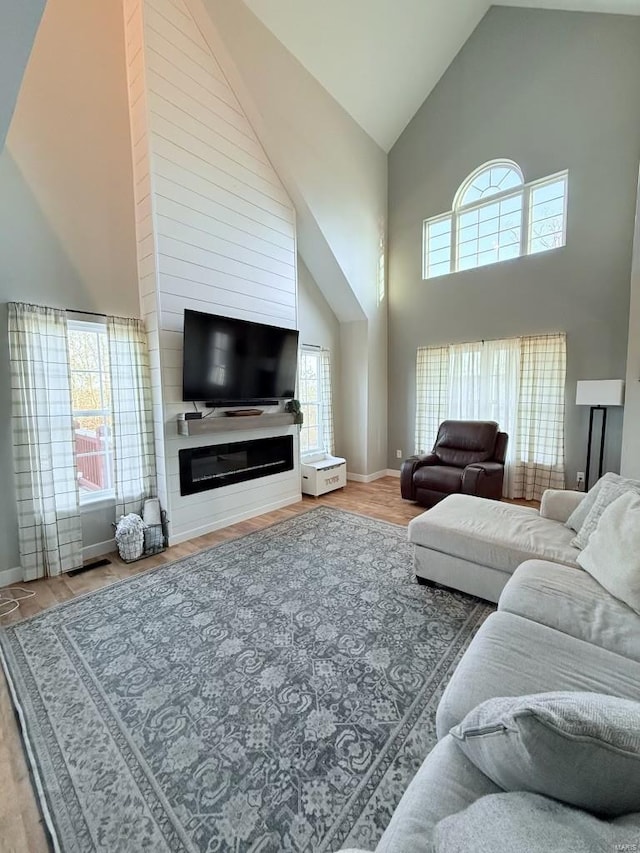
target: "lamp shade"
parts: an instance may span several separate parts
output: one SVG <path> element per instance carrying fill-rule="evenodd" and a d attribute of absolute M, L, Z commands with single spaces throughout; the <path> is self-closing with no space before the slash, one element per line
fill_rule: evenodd
<path fill-rule="evenodd" d="M 624 389 L 625 385 L 624 380 L 585 380 L 577 382 L 576 405 L 597 406 L 622 406 L 624 403 Z"/>

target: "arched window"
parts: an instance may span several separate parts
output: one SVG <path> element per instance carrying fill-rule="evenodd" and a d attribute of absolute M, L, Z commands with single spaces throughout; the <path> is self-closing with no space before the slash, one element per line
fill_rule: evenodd
<path fill-rule="evenodd" d="M 515 162 L 508 160 L 495 160 L 483 165 L 470 174 L 461 185 L 454 198 L 452 212 L 425 220 L 423 232 L 423 279 L 465 270 L 559 247 L 565 245 L 568 175 L 566 171 L 526 184 L 522 171 Z"/>
<path fill-rule="evenodd" d="M 463 183 L 456 194 L 454 201 L 454 208 L 458 208 L 473 204 L 483 199 L 524 185 L 524 178 L 519 166 L 514 162 L 506 160 L 504 161 L 493 161 L 482 166 L 471 174 Z"/>

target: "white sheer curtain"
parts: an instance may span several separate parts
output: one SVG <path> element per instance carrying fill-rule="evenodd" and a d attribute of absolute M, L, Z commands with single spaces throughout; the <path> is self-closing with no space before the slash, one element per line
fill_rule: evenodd
<path fill-rule="evenodd" d="M 58 575 L 82 565 L 82 534 L 76 471 L 67 340 L 67 320 L 65 311 L 37 306 L 11 303 L 7 306 L 12 388 L 12 417 L 13 449 L 16 480 L 20 558 L 25 580 Z"/>
<path fill-rule="evenodd" d="M 332 396 L 331 365 L 330 350 L 321 349 L 319 354 L 320 370 L 321 400 L 321 406 L 322 436 L 325 451 L 333 456 L 335 450 Z"/>
<path fill-rule="evenodd" d="M 143 499 L 157 494 L 152 401 L 148 350 L 146 333 L 142 322 L 136 319 L 107 317 L 113 419 L 114 483 L 116 499 L 116 517 L 131 512 L 140 513 Z"/>
<path fill-rule="evenodd" d="M 520 383 L 520 339 L 515 338 L 449 346 L 449 380 L 447 418 L 463 420 L 494 420 L 500 425 L 500 429 L 512 437 L 516 434 L 517 415 Z M 515 442 L 510 441 L 507 453 L 503 491 L 504 496 L 512 496 L 515 471 Z"/>
<path fill-rule="evenodd" d="M 545 488 L 562 488 L 564 484 L 564 405 L 566 362 L 566 335 L 558 334 L 418 349 L 416 387 L 417 398 L 416 425 L 416 453 L 432 449 L 440 422 L 445 419 L 495 420 L 509 436 L 505 475 L 504 494 L 511 498 L 540 499 Z"/>

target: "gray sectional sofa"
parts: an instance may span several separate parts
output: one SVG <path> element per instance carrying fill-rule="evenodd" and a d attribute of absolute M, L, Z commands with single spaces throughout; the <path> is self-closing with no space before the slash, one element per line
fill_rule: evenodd
<path fill-rule="evenodd" d="M 570 544 L 576 533 L 563 524 L 585 496 L 583 492 L 548 490 L 543 496 L 540 510 L 529 507 L 497 502 L 461 494 L 452 495 L 428 511 L 413 519 L 409 525 L 409 539 L 414 545 L 414 570 L 418 578 L 442 584 L 494 602 L 498 601 L 503 588 L 517 567 L 527 559 L 544 559 L 575 567 L 579 550 Z"/>
<path fill-rule="evenodd" d="M 468 524 L 457 539 L 452 524 L 454 495 L 429 512 L 431 529 L 437 537 L 420 539 L 425 529 L 416 521 L 410 534 L 417 547 L 455 561 L 469 591 L 494 593 L 498 601 L 497 611 L 488 617 L 462 658 L 442 698 L 436 715 L 438 742 L 407 789 L 375 853 L 425 853 L 432 850 L 435 827 L 448 816 L 458 814 L 487 795 L 501 793 L 501 789 L 468 759 L 450 733 L 474 707 L 493 697 L 512 697 L 556 691 L 572 691 L 604 694 L 640 702 L 640 615 L 607 592 L 588 574 L 576 566 L 569 539 L 574 535 L 563 524 L 582 497 L 577 493 L 554 493 L 546 494 L 540 512 L 488 501 L 478 509 L 480 518 L 488 519 L 493 508 L 499 521 L 477 529 L 481 540 L 474 551 Z M 640 851 L 640 813 L 624 819 L 624 826 L 604 824 L 610 846 L 579 848 L 616 850 L 615 844 L 629 844 L 629 832 Z M 431 578 L 447 583 L 444 569 L 451 569 L 451 563 L 441 561 L 437 572 L 430 572 Z M 470 853 L 494 849 L 479 838 L 465 849 Z M 571 821 L 595 820 L 585 812 L 573 811 Z M 557 561 L 550 560 L 545 552 L 545 531 L 551 531 L 548 551 Z M 426 570 L 425 553 L 419 553 L 416 568 Z M 485 572 L 479 585 L 473 581 L 473 571 Z M 501 850 L 519 849 L 505 839 Z M 574 850 L 559 843 L 548 850 Z M 529 850 L 544 850 L 532 839 Z M 509 539 L 509 519 L 516 534 Z M 471 498 L 475 510 L 481 499 Z"/>

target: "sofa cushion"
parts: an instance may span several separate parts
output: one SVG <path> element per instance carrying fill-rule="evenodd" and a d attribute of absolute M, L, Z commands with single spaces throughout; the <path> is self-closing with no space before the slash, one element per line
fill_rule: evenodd
<path fill-rule="evenodd" d="M 619 479 L 619 481 L 605 482 L 599 491 L 598 495 L 585 520 L 572 543 L 576 548 L 583 549 L 588 545 L 590 537 L 595 531 L 605 510 L 620 497 L 630 492 L 636 495 L 640 494 L 640 482 L 630 485 L 631 481 Z"/>
<path fill-rule="evenodd" d="M 491 794 L 478 800 L 467 809 L 443 820 L 436 826 L 434 834 L 435 853 L 494 853 L 508 849 L 510 853 L 547 853 L 558 850 L 566 853 L 607 852 L 637 849 L 640 815 L 635 815 L 610 821 L 604 820 L 539 795 L 523 792 Z"/>
<path fill-rule="evenodd" d="M 531 791 L 589 811 L 614 817 L 640 811 L 640 706 L 637 702 L 601 694 L 560 691 L 520 696 L 491 698 L 473 709 L 451 733 L 462 752 L 490 779 L 506 791 Z"/>
<path fill-rule="evenodd" d="M 519 696 L 538 692 L 569 691 L 604 693 L 637 701 L 640 696 L 640 663 L 574 638 L 548 627 L 510 613 L 498 611 L 487 618 L 463 656 L 445 690 L 437 711 L 436 721 L 438 737 L 443 737 L 466 716 L 468 712 L 487 699 L 498 696 Z"/>
<path fill-rule="evenodd" d="M 413 481 L 415 489 L 430 489 L 450 493 L 461 492 L 462 480 L 464 469 L 447 465 L 437 465 L 435 466 L 425 466 L 418 469 L 414 475 Z"/>
<path fill-rule="evenodd" d="M 474 766 L 455 744 L 449 735 L 438 743 L 425 760 L 405 792 L 377 848 L 375 853 L 425 853 L 432 838 L 435 825 L 447 816 L 465 809 L 477 799 L 501 790 Z"/>
<path fill-rule="evenodd" d="M 595 530 L 591 535 L 587 546 L 578 557 L 579 564 L 610 593 L 640 615 L 640 496 L 633 492 L 627 492 L 619 497 L 605 509 Z"/>
<path fill-rule="evenodd" d="M 535 509 L 490 500 L 468 495 L 455 494 L 449 496 L 436 506 L 411 521 L 409 525 L 409 539 L 412 543 L 511 574 L 525 560 L 536 557 L 575 566 L 578 550 L 569 545 L 574 534 L 562 524 L 542 517 Z"/>
<path fill-rule="evenodd" d="M 519 566 L 504 588 L 499 600 L 498 609 L 518 615 L 563 632 L 571 636 L 640 662 L 640 617 L 629 607 L 611 595 L 585 571 L 544 561 L 532 560 Z"/>

